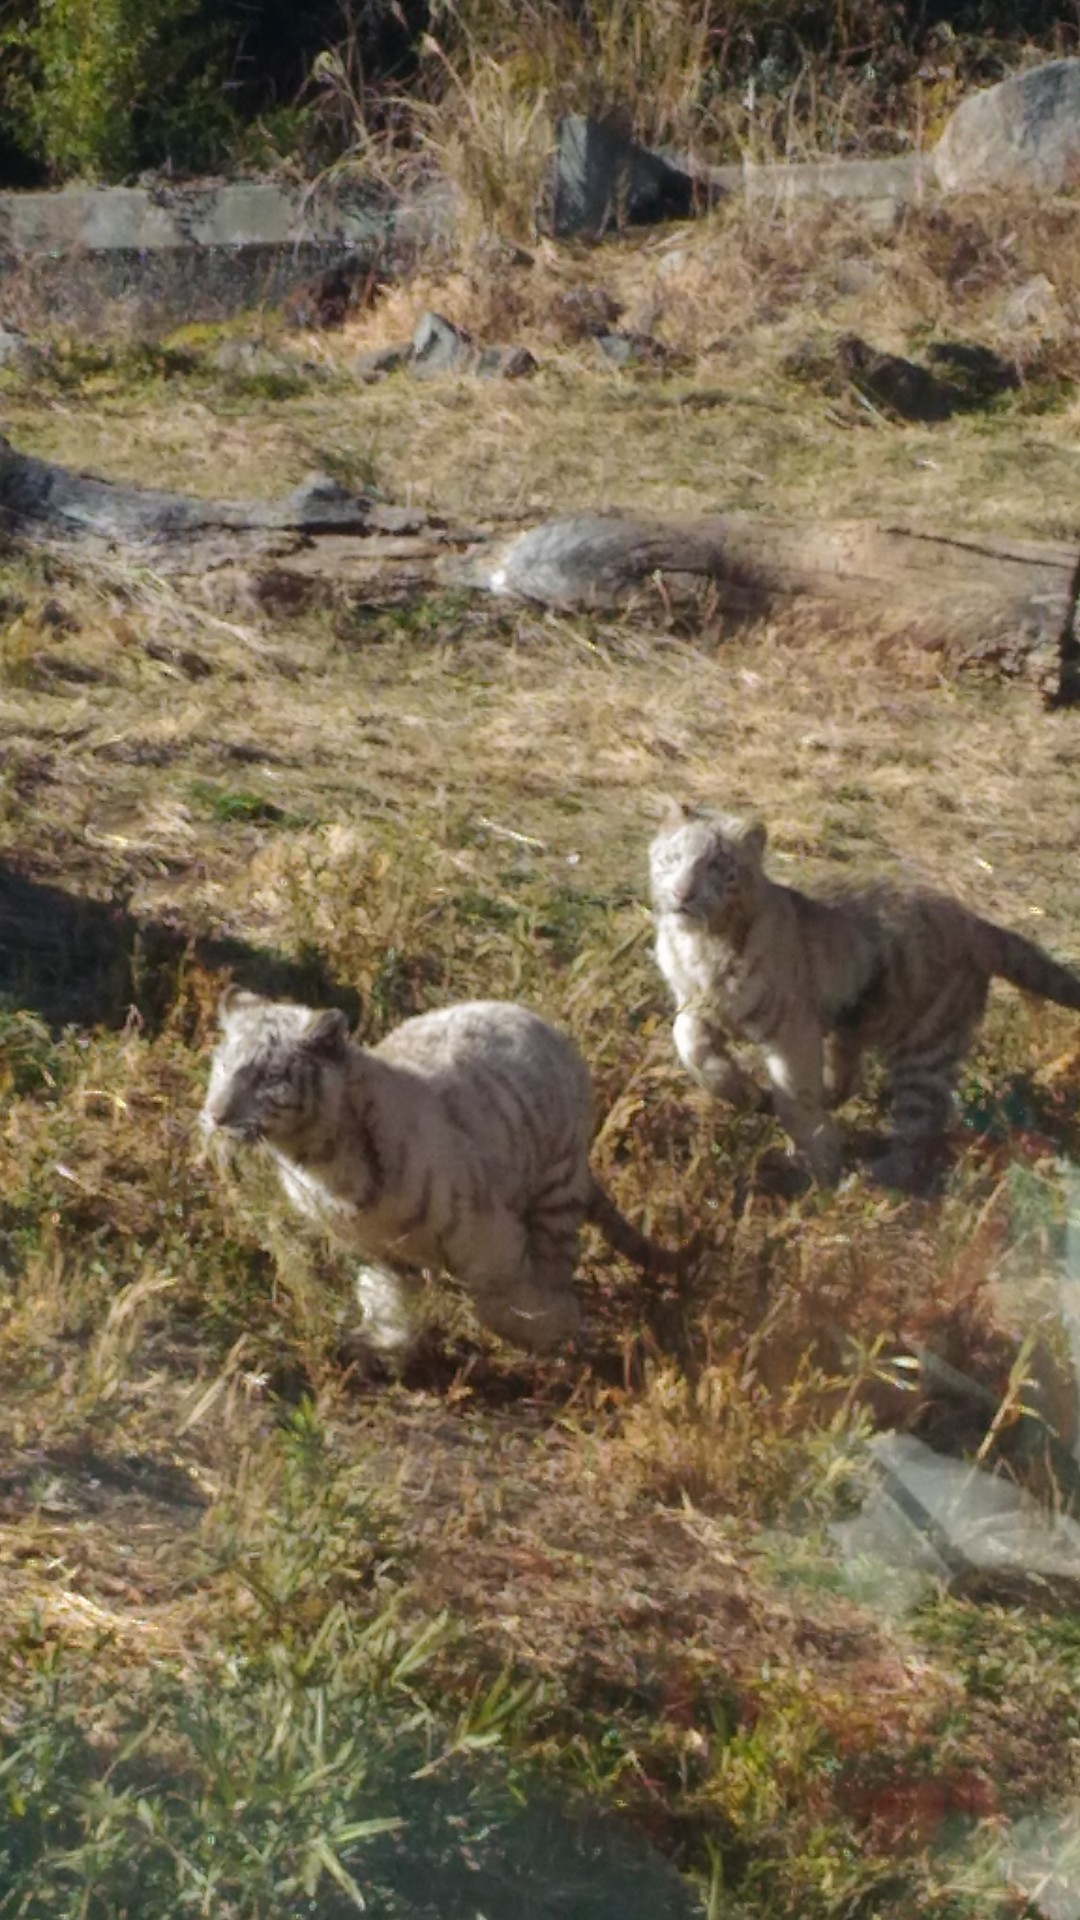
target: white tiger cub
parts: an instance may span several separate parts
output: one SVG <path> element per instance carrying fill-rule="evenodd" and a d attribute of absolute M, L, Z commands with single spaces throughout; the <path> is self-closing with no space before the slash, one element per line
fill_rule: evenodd
<path fill-rule="evenodd" d="M 201 1128 L 243 1142 L 266 1142 L 289 1200 L 300 1212 L 366 1258 L 357 1282 L 365 1340 L 385 1356 L 403 1358 L 414 1338 L 416 1269 L 444 1269 L 463 1284 L 481 1321 L 499 1335 L 535 1352 L 555 1348 L 577 1333 L 582 1315 L 573 1286 L 579 1228 L 586 1217 L 597 1224 L 614 1247 L 647 1271 L 678 1270 L 684 1256 L 656 1248 L 626 1221 L 592 1176 L 587 1158 L 594 1125 L 588 1067 L 571 1040 L 524 1007 L 511 1002 L 466 1002 L 408 1019 L 371 1049 L 352 1041 L 342 1012 L 314 1010 L 229 987 L 219 1003 L 221 1038 L 214 1054 Z"/>
<path fill-rule="evenodd" d="M 820 900 L 769 879 L 762 866 L 766 828 L 736 816 L 674 806 L 671 817 L 650 844 L 650 872 L 658 964 L 677 1002 L 674 1042 L 687 1071 L 714 1095 L 738 1105 L 761 1104 L 762 1092 L 730 1054 L 733 1037 L 761 1045 L 776 1114 L 822 1186 L 835 1185 L 843 1163 L 840 1136 L 826 1109 L 826 1045 L 829 1049 L 831 1104 L 840 1104 L 854 1089 L 861 1054 L 870 1049 L 882 1055 L 888 1074 L 894 1140 L 870 1171 L 883 1184 L 903 1186 L 922 1179 L 950 1121 L 955 1081 L 985 1007 L 991 979 L 997 975 L 1034 994 L 1080 1011 L 1080 979 L 1025 938 L 981 918 L 948 896 L 881 885 L 850 889 Z"/>

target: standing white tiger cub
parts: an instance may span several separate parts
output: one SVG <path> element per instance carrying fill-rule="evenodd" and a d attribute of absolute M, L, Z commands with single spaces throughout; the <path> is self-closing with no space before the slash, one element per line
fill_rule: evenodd
<path fill-rule="evenodd" d="M 693 1077 L 718 1097 L 742 1105 L 761 1102 L 761 1091 L 730 1055 L 730 1040 L 738 1037 L 761 1045 L 776 1113 L 822 1186 L 836 1184 L 842 1164 L 840 1135 L 826 1108 L 826 1044 L 830 1051 L 830 1103 L 839 1104 L 854 1091 L 860 1056 L 869 1049 L 882 1055 L 888 1075 L 894 1141 L 871 1171 L 884 1184 L 903 1186 L 922 1177 L 950 1121 L 955 1082 L 984 1010 L 992 977 L 1080 1011 L 1080 978 L 1025 938 L 987 921 L 945 895 L 878 885 L 816 898 L 768 879 L 762 866 L 766 828 L 733 815 L 677 807 L 650 846 L 650 869 L 658 964 L 678 1003 L 673 1035 L 679 1056 Z"/>
<path fill-rule="evenodd" d="M 571 1040 L 521 1005 L 505 1002 L 466 1002 L 407 1020 L 370 1050 L 352 1040 L 339 1010 L 320 1012 L 229 988 L 219 1004 L 220 1038 L 200 1123 L 206 1137 L 219 1131 L 241 1142 L 266 1142 L 287 1195 L 299 1211 L 366 1258 L 357 1282 L 366 1338 L 377 1351 L 402 1357 L 412 1342 L 417 1268 L 445 1269 L 464 1285 L 483 1324 L 519 1345 L 539 1351 L 567 1342 L 579 1329 L 582 1314 L 573 1286 L 579 1227 L 589 1217 L 614 1246 L 647 1271 L 675 1270 L 682 1256 L 655 1248 L 625 1220 L 591 1175 L 588 1159 L 594 1117 L 589 1070 Z"/>

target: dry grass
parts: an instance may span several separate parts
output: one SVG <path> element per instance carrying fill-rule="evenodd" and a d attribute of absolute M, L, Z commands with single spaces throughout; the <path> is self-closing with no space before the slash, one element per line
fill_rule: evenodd
<path fill-rule="evenodd" d="M 431 101 L 415 115 L 482 222 L 518 239 L 528 238 L 535 205 L 519 200 L 494 163 L 500 154 L 520 151 L 519 128 L 535 114 L 551 124 L 567 111 L 597 115 L 654 147 L 666 144 L 713 159 L 796 160 L 822 155 L 908 152 L 932 144 L 957 101 L 969 90 L 1019 66 L 1071 51 L 1076 27 L 1057 21 L 1042 47 L 1019 41 L 1019 22 L 1006 44 L 991 37 L 1003 23 L 988 21 L 989 32 L 975 33 L 969 20 L 962 33 L 868 0 L 800 12 L 783 4 L 745 8 L 703 0 L 584 0 L 574 7 L 548 6 L 541 0 L 453 0 L 432 10 L 432 31 L 421 40 L 421 79 Z M 359 102 L 352 115 L 360 150 L 368 144 L 370 117 Z M 353 103 L 348 83 L 335 87 L 335 99 L 347 113 Z"/>
<path fill-rule="evenodd" d="M 429 1764 L 474 1765 L 498 1738 L 517 1765 L 622 1811 L 722 1903 L 733 1885 L 747 1914 L 1009 1913 L 1009 1818 L 1054 1808 L 1073 1791 L 1075 1645 L 1048 1592 L 1000 1603 L 924 1598 L 922 1615 L 890 1617 L 838 1560 L 826 1524 L 864 1499 L 869 1429 L 897 1425 L 974 1454 L 1001 1403 L 993 1460 L 1052 1500 L 1066 1495 L 1044 1426 L 1018 1408 L 1009 1377 L 1026 1333 L 1039 1335 L 1021 1394 L 1071 1446 L 1077 1417 L 1059 1306 L 1080 1071 L 1073 1019 L 1000 994 L 964 1083 L 967 1126 L 947 1193 L 935 1203 L 883 1198 L 858 1181 L 831 1199 L 795 1190 L 770 1122 L 711 1113 L 676 1071 L 643 899 L 644 848 L 663 792 L 758 806 L 771 822 L 774 871 L 797 882 L 882 870 L 931 879 L 1065 955 L 1078 956 L 1076 722 L 1013 689 L 950 683 L 856 627 L 792 621 L 738 631 L 714 618 L 690 639 L 660 620 L 569 620 L 465 599 L 264 608 L 141 574 L 8 553 L 2 564 L 0 878 L 23 876 L 21 920 L 4 925 L 14 984 L 0 1015 L 0 1338 L 5 1734 L 36 1723 L 27 1703 L 57 1666 L 80 1700 L 85 1658 L 111 1703 L 88 1719 L 102 1752 L 128 1708 L 162 1713 L 168 1763 L 198 1768 L 164 1692 L 179 1673 L 214 1697 L 222 1742 L 242 1691 L 286 1663 L 295 1713 L 327 1644 L 360 1696 L 423 1715 Z M 399 291 L 327 356 L 340 364 L 430 299 L 471 323 L 542 341 L 548 366 L 533 387 L 311 385 L 288 402 L 118 366 L 8 395 L 11 438 L 79 464 L 211 494 L 278 491 L 322 456 L 373 468 L 390 496 L 429 498 L 462 519 L 600 502 L 678 508 L 752 503 L 804 513 L 868 510 L 1047 534 L 1046 492 L 1066 501 L 1072 410 L 1035 411 L 1038 382 L 993 412 L 929 430 L 871 427 L 777 371 L 796 333 L 835 322 L 908 346 L 920 326 L 973 328 L 1009 279 L 1047 270 L 1053 228 L 995 240 L 998 284 L 957 290 L 939 224 L 918 217 L 887 242 L 854 224 L 825 250 L 822 227 L 721 225 L 599 255 L 545 254 L 493 289 L 473 275 Z M 225 1182 L 197 1162 L 192 1141 L 218 989 L 229 973 L 358 1007 L 361 1033 L 466 993 L 520 995 L 572 1029 L 589 1054 L 604 1114 L 595 1163 L 627 1211 L 662 1236 L 705 1224 L 712 1246 L 692 1287 L 654 1302 L 591 1238 L 581 1265 L 591 1333 L 586 1364 L 528 1362 L 479 1339 L 459 1301 L 440 1300 L 441 1350 L 401 1386 L 371 1389 L 349 1371 L 347 1265 L 304 1241 L 254 1167 Z M 628 305 L 664 287 L 681 373 L 619 378 L 550 333 L 553 294 L 600 274 Z M 945 1399 L 907 1363 L 925 1348 L 970 1377 L 985 1398 Z M 852 245 L 885 277 L 859 298 L 822 292 Z M 1059 300 L 1074 298 L 1063 246 L 1054 265 Z"/>
<path fill-rule="evenodd" d="M 692 512 L 736 508 L 816 516 L 868 515 L 1061 539 L 1074 535 L 1075 321 L 1080 308 L 1080 265 L 1069 203 L 1047 209 L 975 203 L 948 210 L 908 210 L 893 228 L 856 209 L 738 210 L 594 251 L 539 245 L 528 264 L 501 264 L 485 249 L 436 280 L 419 273 L 336 336 L 296 335 L 289 345 L 317 370 L 299 378 L 300 392 L 278 401 L 202 365 L 198 339 L 180 342 L 196 364 L 190 373 L 156 369 L 151 356 L 88 369 L 85 355 L 59 355 L 54 382 L 29 401 L 12 385 L 6 402 L 9 431 L 23 444 L 125 480 L 145 475 L 198 492 L 264 495 L 297 480 L 315 463 L 380 486 L 390 498 L 433 506 L 464 520 L 541 515 L 592 504 Z M 932 340 L 965 340 L 994 348 L 1018 369 L 1023 385 L 990 414 L 975 412 L 936 426 L 888 426 L 833 384 L 808 384 L 790 369 L 853 330 L 886 350 L 921 353 Z M 522 340 L 542 362 L 536 379 L 499 385 L 479 409 L 470 381 L 420 382 L 400 376 L 357 392 L 347 371 L 357 351 L 409 337 L 420 311 L 432 303 L 485 341 Z M 670 372 L 613 370 L 567 323 L 559 296 L 580 283 L 602 286 L 623 307 L 623 324 L 652 332 L 675 357 Z M 1010 304 L 1027 288 L 1028 308 Z"/>

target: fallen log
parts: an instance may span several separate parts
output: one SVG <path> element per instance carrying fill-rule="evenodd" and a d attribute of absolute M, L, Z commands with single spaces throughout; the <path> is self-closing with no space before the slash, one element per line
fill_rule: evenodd
<path fill-rule="evenodd" d="M 439 517 L 383 503 L 367 495 L 353 493 L 324 473 L 315 472 L 279 501 L 209 502 L 170 492 L 117 485 L 20 452 L 0 436 L 0 527 L 31 539 L 71 542 L 92 540 L 117 545 L 150 545 L 180 553 L 193 542 L 231 536 L 238 553 L 246 536 L 253 536 L 253 545 L 271 545 L 327 534 L 438 534 L 446 525 Z"/>
<path fill-rule="evenodd" d="M 1080 649 L 1075 628 L 1080 556 L 1071 546 L 989 535 L 937 532 L 865 520 L 825 524 L 775 520 L 743 512 L 688 521 L 594 512 L 564 516 L 510 536 L 451 526 L 440 517 L 352 493 L 319 473 L 277 502 L 202 502 L 182 495 L 118 486 L 21 454 L 0 438 L 0 527 L 23 539 L 152 553 L 154 566 L 175 575 L 238 566 L 302 588 L 318 582 L 366 598 L 394 583 L 400 592 L 417 593 L 450 583 L 566 609 L 612 608 L 657 591 L 666 603 L 707 587 L 723 608 L 748 617 L 802 602 L 856 611 L 875 627 L 939 654 L 946 670 L 973 669 L 1033 684 L 1052 705 L 1080 698 Z"/>
<path fill-rule="evenodd" d="M 828 525 L 777 520 L 744 513 L 681 521 L 600 514 L 567 516 L 527 531 L 469 562 L 473 577 L 492 590 L 567 609 L 612 606 L 654 582 L 671 592 L 710 580 L 717 585 L 722 605 L 755 614 L 796 598 L 866 610 L 867 617 L 946 657 L 949 663 L 1034 682 L 1053 703 L 1076 697 L 1078 644 L 1075 629 L 1080 557 L 1072 546 L 987 535 L 940 533 L 861 520 Z"/>

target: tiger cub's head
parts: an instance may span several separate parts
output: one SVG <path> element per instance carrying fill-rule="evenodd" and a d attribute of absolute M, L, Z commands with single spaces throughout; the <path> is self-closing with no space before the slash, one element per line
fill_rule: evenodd
<path fill-rule="evenodd" d="M 222 1034 L 213 1057 L 208 1091 L 199 1121 L 204 1140 L 216 1134 L 244 1143 L 266 1140 L 283 1148 L 299 1139 L 325 1110 L 328 1077 L 343 1062 L 348 1039 L 346 1016 L 336 1009 L 321 1012 L 291 1003 L 268 1000 L 232 986 L 223 993 L 217 1013 Z"/>
<path fill-rule="evenodd" d="M 649 848 L 649 859 L 652 902 L 657 914 L 672 915 L 690 925 L 698 923 L 720 932 L 744 922 L 753 909 L 764 880 L 762 857 L 767 838 L 764 824 L 742 817 L 675 804 Z"/>

